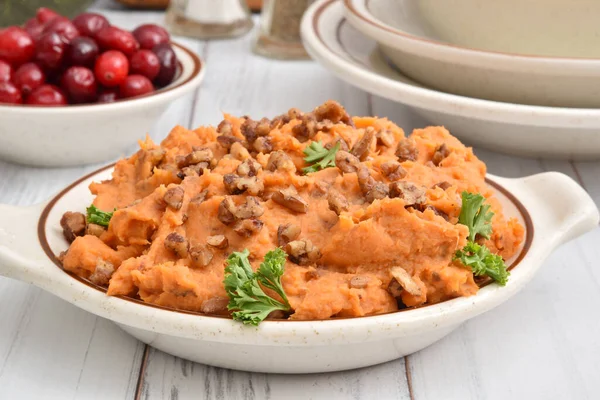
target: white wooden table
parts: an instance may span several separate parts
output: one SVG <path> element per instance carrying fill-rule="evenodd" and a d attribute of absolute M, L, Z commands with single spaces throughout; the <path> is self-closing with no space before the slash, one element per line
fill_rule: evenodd
<path fill-rule="evenodd" d="M 420 352 L 386 364 L 354 371 L 300 376 L 273 375 L 232 371 L 192 363 L 155 350 L 131 338 L 110 322 L 94 316 L 32 286 L 0 277 L 0 399 L 305 399 L 596 399 L 600 398 L 600 228 L 592 232 L 562 247 L 549 257 L 541 271 L 525 290 L 498 308 L 470 321 L 436 344 Z M 250 50 L 252 35 L 234 40 L 204 42 L 181 39 L 184 43 L 202 55 L 208 68 L 206 80 L 198 91 L 175 102 L 150 133 L 154 140 L 161 140 L 175 124 L 191 127 L 220 122 L 222 110 L 236 115 L 273 116 L 293 107 L 309 110 L 328 99 L 339 100 L 353 115 L 376 115 L 392 119 L 407 131 L 426 124 L 403 107 L 354 88 L 340 81 L 314 62 L 278 62 L 254 56 Z M 37 169 L 0 162 L 0 203 L 27 205 L 43 201 L 73 180 L 99 166 L 62 169 Z M 578 163 L 519 158 L 476 149 L 476 154 L 488 164 L 491 173 L 508 176 L 522 176 L 549 170 L 558 170 L 576 178 L 600 203 L 600 162 Z M 162 22 L 162 13 L 123 11 L 105 1 L 98 5 L 115 24 L 130 28 L 147 21 Z"/>

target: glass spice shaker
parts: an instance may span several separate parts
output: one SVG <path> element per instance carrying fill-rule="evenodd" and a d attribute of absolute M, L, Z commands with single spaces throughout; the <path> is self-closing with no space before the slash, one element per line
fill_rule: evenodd
<path fill-rule="evenodd" d="M 254 26 L 246 0 L 171 0 L 166 16 L 166 23 L 173 34 L 203 39 L 235 37 L 247 32 Z"/>
<path fill-rule="evenodd" d="M 263 3 L 259 33 L 253 49 L 256 53 L 270 58 L 287 59 L 305 59 L 309 58 L 301 42 L 300 29 L 301 20 L 304 13 L 313 0 L 265 0 Z"/>

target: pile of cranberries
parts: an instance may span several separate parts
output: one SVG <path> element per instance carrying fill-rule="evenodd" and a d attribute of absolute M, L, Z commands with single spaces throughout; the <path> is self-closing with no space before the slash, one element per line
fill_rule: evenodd
<path fill-rule="evenodd" d="M 85 103 L 105 103 L 147 94 L 172 82 L 176 72 L 177 58 L 170 44 L 169 34 L 163 28 L 153 24 L 145 24 L 138 27 L 132 32 L 110 25 L 104 16 L 94 13 L 83 13 L 71 20 L 47 8 L 39 8 L 35 17 L 27 21 L 23 27 L 13 26 L 0 30 L 0 103 L 54 106 Z"/>

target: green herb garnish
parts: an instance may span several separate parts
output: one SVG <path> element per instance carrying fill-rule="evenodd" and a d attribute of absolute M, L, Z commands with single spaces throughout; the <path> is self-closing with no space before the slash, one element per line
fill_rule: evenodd
<path fill-rule="evenodd" d="M 315 143 L 314 141 L 303 151 L 306 156 L 304 159 L 306 163 L 315 163 L 302 169 L 304 174 L 312 173 L 326 168 L 335 167 L 335 156 L 340 147 L 340 142 L 337 143 L 330 149 L 325 148 L 320 141 Z"/>
<path fill-rule="evenodd" d="M 248 257 L 250 253 L 247 249 L 241 252 L 233 252 L 227 259 L 225 271 L 224 286 L 230 300 L 228 306 L 228 310 L 233 310 L 233 319 L 248 325 L 257 325 L 262 321 L 272 312 L 278 310 L 287 311 L 291 309 L 286 295 L 281 284 L 281 280 L 287 255 L 280 247 L 267 253 L 257 272 L 253 272 Z M 283 299 L 283 303 L 267 295 L 261 285 L 275 292 Z"/>
<path fill-rule="evenodd" d="M 489 240 L 492 230 L 491 220 L 494 214 L 490 210 L 490 206 L 484 203 L 486 198 L 479 194 L 468 193 L 466 191 L 461 194 L 462 200 L 462 206 L 459 218 L 459 223 L 465 225 L 469 228 L 468 244 L 461 250 L 458 250 L 454 256 L 454 260 L 460 260 L 462 264 L 471 269 L 474 275 L 478 276 L 485 275 L 490 277 L 500 285 L 505 286 L 510 274 L 501 256 L 494 254 L 484 245 L 477 244 L 475 241 L 478 236 Z"/>
<path fill-rule="evenodd" d="M 103 226 L 108 227 L 110 221 L 114 213 L 115 212 L 105 212 L 100 210 L 93 205 L 92 205 L 86 209 L 87 217 L 87 222 Z"/>

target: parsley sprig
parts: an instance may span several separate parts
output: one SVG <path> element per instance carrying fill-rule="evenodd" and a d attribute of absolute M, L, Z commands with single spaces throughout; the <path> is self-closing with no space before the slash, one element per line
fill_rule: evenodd
<path fill-rule="evenodd" d="M 335 167 L 335 156 L 340 147 L 340 142 L 337 143 L 330 149 L 325 148 L 320 141 L 316 142 L 313 141 L 310 145 L 305 148 L 303 152 L 306 156 L 304 159 L 306 163 L 315 163 L 302 169 L 304 174 L 312 173 L 326 168 Z"/>
<path fill-rule="evenodd" d="M 281 280 L 287 255 L 280 247 L 267 253 L 263 261 L 255 273 L 252 269 L 248 257 L 250 252 L 246 249 L 241 252 L 234 252 L 228 257 L 225 270 L 224 286 L 230 300 L 228 306 L 228 310 L 235 310 L 232 315 L 234 319 L 248 325 L 257 325 L 262 321 L 272 312 L 278 310 L 287 311 L 291 309 L 286 295 L 281 284 Z M 283 302 L 276 300 L 265 293 L 262 287 L 269 288 L 280 296 Z"/>
<path fill-rule="evenodd" d="M 469 230 L 468 243 L 463 249 L 459 250 L 455 253 L 454 260 L 461 260 L 461 263 L 472 270 L 474 275 L 479 276 L 484 275 L 488 276 L 502 286 L 506 285 L 510 273 L 501 256 L 492 253 L 485 245 L 481 245 L 475 242 L 478 235 L 483 238 L 489 239 L 492 232 L 491 220 L 494 214 L 490 209 L 489 204 L 484 204 L 485 198 L 479 194 L 469 193 L 465 191 L 461 194 L 462 200 L 462 206 L 459 218 L 459 223 L 467 226 Z"/>
<path fill-rule="evenodd" d="M 104 212 L 97 208 L 93 204 L 86 209 L 87 217 L 87 222 L 103 226 L 108 227 L 110 221 L 114 213 L 115 212 Z"/>

